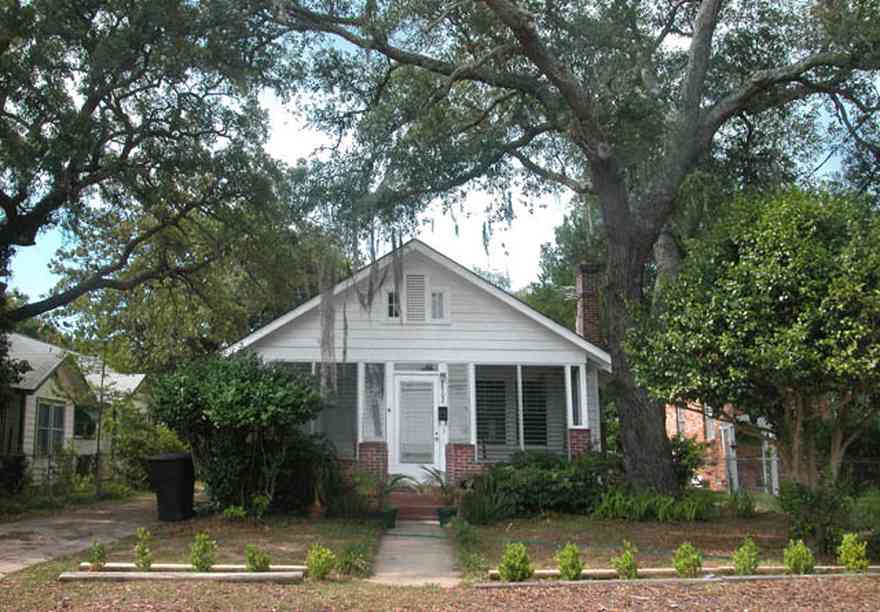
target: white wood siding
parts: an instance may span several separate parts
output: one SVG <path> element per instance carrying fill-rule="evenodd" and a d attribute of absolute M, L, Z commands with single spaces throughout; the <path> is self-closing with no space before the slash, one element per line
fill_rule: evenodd
<path fill-rule="evenodd" d="M 428 287 L 444 287 L 449 289 L 449 321 L 435 323 L 391 322 L 385 315 L 384 292 L 378 292 L 371 311 L 363 311 L 353 290 L 337 296 L 336 336 L 336 359 L 342 362 L 344 337 L 343 303 L 348 326 L 346 357 L 349 362 L 410 361 L 459 363 L 463 362 L 540 365 L 582 363 L 587 359 L 583 350 L 467 281 L 434 264 L 419 254 L 411 253 L 404 259 L 404 274 L 423 274 Z M 268 360 L 299 361 L 320 360 L 320 322 L 318 310 L 313 310 L 256 342 L 251 348 Z M 408 303 L 405 294 L 401 302 Z"/>

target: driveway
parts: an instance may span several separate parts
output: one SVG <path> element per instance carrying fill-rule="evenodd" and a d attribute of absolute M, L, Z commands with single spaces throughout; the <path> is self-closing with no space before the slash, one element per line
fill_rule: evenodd
<path fill-rule="evenodd" d="M 66 509 L 46 516 L 0 524 L 0 580 L 5 575 L 48 560 L 87 549 L 95 541 L 107 544 L 121 538 L 133 535 L 138 527 L 146 527 L 157 523 L 155 495 L 141 495 L 123 502 L 106 502 Z"/>

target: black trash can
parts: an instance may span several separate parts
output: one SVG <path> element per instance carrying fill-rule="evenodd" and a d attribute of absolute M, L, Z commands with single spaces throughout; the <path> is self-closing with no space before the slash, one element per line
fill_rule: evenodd
<path fill-rule="evenodd" d="M 193 516 L 194 479 L 194 467 L 191 455 L 186 453 L 171 453 L 146 458 L 149 464 L 151 484 L 157 496 L 158 518 L 162 521 L 177 521 L 189 519 Z"/>

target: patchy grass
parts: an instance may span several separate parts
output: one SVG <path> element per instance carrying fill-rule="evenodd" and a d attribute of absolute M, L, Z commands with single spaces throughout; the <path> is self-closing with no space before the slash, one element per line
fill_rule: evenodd
<path fill-rule="evenodd" d="M 750 519 L 721 519 L 708 522 L 667 523 L 594 520 L 583 516 L 559 515 L 537 518 L 509 520 L 492 526 L 476 527 L 475 544 L 465 549 L 459 546 L 459 560 L 463 570 L 472 578 L 478 579 L 485 576 L 484 570 L 467 561 L 476 554 L 488 561 L 489 566 L 496 567 L 507 542 L 521 542 L 526 544 L 530 558 L 537 569 L 551 569 L 557 567 L 553 555 L 568 542 L 576 543 L 582 550 L 585 568 L 609 568 L 611 558 L 621 552 L 623 539 L 632 542 L 639 551 L 637 558 L 640 567 L 670 566 L 675 549 L 684 542 L 690 542 L 703 553 L 706 565 L 727 564 L 732 562 L 731 557 L 746 536 L 751 536 L 759 548 L 762 563 L 775 562 L 781 563 L 783 549 L 787 542 L 787 518 L 781 514 L 765 513 Z"/>
<path fill-rule="evenodd" d="M 309 547 L 317 542 L 329 548 L 338 555 L 348 544 L 363 544 L 367 549 L 371 560 L 375 554 L 381 529 L 378 523 L 335 520 L 313 520 L 296 517 L 269 517 L 262 523 L 250 521 L 236 522 L 223 519 L 219 514 L 176 523 L 166 523 L 152 529 L 153 540 L 151 546 L 154 563 L 190 563 L 190 547 L 197 532 L 205 531 L 217 542 L 216 563 L 244 563 L 244 546 L 251 544 L 268 553 L 275 564 L 303 564 Z M 135 542 L 133 536 L 108 547 L 108 561 L 134 561 L 133 549 Z"/>

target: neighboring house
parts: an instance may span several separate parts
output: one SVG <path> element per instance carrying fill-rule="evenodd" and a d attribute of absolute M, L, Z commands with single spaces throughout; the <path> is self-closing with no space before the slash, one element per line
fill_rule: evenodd
<path fill-rule="evenodd" d="M 334 335 L 337 375 L 337 394 L 312 425 L 314 431 L 324 433 L 335 445 L 340 457 L 377 473 L 401 473 L 424 478 L 423 467 L 434 467 L 446 472 L 451 483 L 483 469 L 486 464 L 507 460 L 518 450 L 536 450 L 572 456 L 600 443 L 599 372 L 612 370 L 608 353 L 420 241 L 413 240 L 333 288 Z M 268 362 L 282 362 L 299 372 L 315 372 L 322 361 L 321 297 L 316 297 L 231 346 L 225 353 L 252 350 Z M 585 310 L 598 316 L 597 307 Z"/>
<path fill-rule="evenodd" d="M 0 410 L 0 455 L 23 454 L 29 458 L 34 479 L 39 482 L 52 464 L 51 459 L 60 448 L 72 446 L 80 456 L 94 455 L 96 449 L 99 399 L 104 398 L 105 402 L 120 394 L 139 394 L 143 381 L 143 375 L 122 375 L 106 368 L 102 392 L 100 370 L 95 373 L 95 359 L 19 334 L 9 334 L 10 358 L 28 362 L 31 368 L 18 383 L 12 385 L 12 400 Z M 110 448 L 109 441 L 102 441 L 102 451 Z"/>
<path fill-rule="evenodd" d="M 670 438 L 679 435 L 707 444 L 706 465 L 698 471 L 698 478 L 713 490 L 736 491 L 743 489 L 778 494 L 780 478 L 780 462 L 774 445 L 768 437 L 757 434 L 754 426 L 750 426 L 747 415 L 738 415 L 734 421 L 711 418 L 712 408 L 700 411 L 698 405 L 692 410 L 678 406 L 666 405 L 666 431 Z"/>

